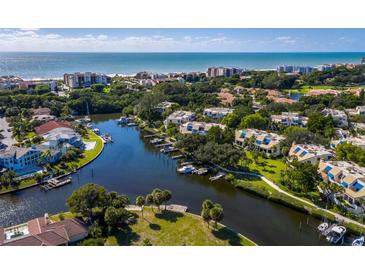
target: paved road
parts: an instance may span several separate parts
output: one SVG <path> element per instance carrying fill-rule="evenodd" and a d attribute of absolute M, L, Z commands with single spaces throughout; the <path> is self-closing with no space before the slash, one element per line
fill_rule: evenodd
<path fill-rule="evenodd" d="M 1 140 L 1 142 L 9 146 L 13 145 L 15 142 L 15 141 L 12 137 L 12 133 L 10 132 L 8 132 L 9 126 L 5 118 L 0 118 L 0 130 L 2 130 L 1 133 L 5 138 L 6 139 Z"/>

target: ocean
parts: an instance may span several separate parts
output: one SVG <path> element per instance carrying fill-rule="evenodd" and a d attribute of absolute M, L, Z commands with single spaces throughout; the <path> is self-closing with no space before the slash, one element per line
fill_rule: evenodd
<path fill-rule="evenodd" d="M 0 75 L 16 75 L 26 79 L 62 78 L 63 73 L 82 72 L 99 72 L 109 74 L 121 74 L 126 75 L 133 74 L 139 71 L 147 71 L 164 73 L 170 72 L 206 71 L 209 66 L 232 66 L 249 69 L 274 69 L 279 65 L 302 65 L 315 66 L 327 63 L 360 63 L 361 58 L 365 56 L 365 52 L 315 53 L 75 53 L 15 52 L 6 52 L 0 53 Z"/>

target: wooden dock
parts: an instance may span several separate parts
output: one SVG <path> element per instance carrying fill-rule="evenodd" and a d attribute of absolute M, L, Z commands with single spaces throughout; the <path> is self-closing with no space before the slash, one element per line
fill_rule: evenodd
<path fill-rule="evenodd" d="M 144 135 L 144 138 L 147 138 L 158 137 L 161 135 L 159 134 L 152 134 L 150 135 Z"/>
<path fill-rule="evenodd" d="M 171 143 L 167 143 L 159 144 L 155 145 L 155 147 L 159 147 L 170 146 L 174 144 L 170 142 Z"/>
<path fill-rule="evenodd" d="M 184 155 L 176 155 L 171 157 L 173 159 L 179 159 L 184 157 Z"/>

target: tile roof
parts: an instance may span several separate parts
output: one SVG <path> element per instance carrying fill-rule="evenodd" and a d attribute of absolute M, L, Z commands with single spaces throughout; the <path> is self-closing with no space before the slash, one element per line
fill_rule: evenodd
<path fill-rule="evenodd" d="M 71 128 L 71 123 L 67 121 L 49 121 L 44 124 L 40 126 L 35 128 L 35 132 L 39 135 L 45 134 L 46 133 L 54 129 L 63 127 L 64 128 Z"/>

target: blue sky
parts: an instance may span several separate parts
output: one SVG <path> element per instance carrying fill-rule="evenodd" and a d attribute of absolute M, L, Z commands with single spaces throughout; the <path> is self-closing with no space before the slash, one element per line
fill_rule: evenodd
<path fill-rule="evenodd" d="M 324 51 L 365 51 L 365 29 L 28 29 L 0 29 L 0 51 L 39 51 L 112 52 L 273 52 Z"/>

